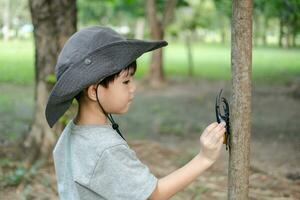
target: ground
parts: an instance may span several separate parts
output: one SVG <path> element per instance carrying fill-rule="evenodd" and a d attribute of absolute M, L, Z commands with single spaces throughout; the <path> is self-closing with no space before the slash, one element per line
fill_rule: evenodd
<path fill-rule="evenodd" d="M 230 101 L 231 90 L 229 82 L 223 81 L 197 80 L 185 80 L 173 78 L 163 89 L 150 89 L 140 82 L 135 99 L 130 110 L 125 116 L 117 117 L 124 134 L 130 145 L 136 152 L 141 161 L 148 165 L 151 171 L 158 177 L 162 177 L 181 167 L 194 157 L 199 152 L 199 138 L 204 128 L 210 123 L 214 121 L 214 98 L 222 87 Z M 275 84 L 253 83 L 252 114 L 252 128 L 250 166 L 250 186 L 249 193 L 250 199 L 266 200 L 271 199 L 300 199 L 300 147 L 299 122 L 300 99 L 292 81 L 288 84 Z M 174 200 L 187 199 L 226 199 L 227 190 L 228 153 L 224 147 L 220 158 L 210 169 L 200 176 L 187 188 L 173 197 Z M 33 111 L 31 98 L 25 97 L 33 93 L 31 86 L 21 86 L 1 85 L 0 90 L 15 95 L 12 104 L 14 108 L 8 116 L 7 109 L 0 110 L 2 117 L 0 130 L 3 135 L 9 135 L 8 131 L 13 132 L 26 132 Z M 3 187 L 0 192 L 0 199 L 57 199 L 55 176 L 52 162 L 50 159 L 48 164 L 36 172 L 34 177 L 29 184 L 22 184 L 17 187 Z M 7 137 L 2 137 L 2 146 L 9 149 L 7 143 Z M 14 123 L 16 127 L 10 128 L 11 120 L 16 118 L 19 122 Z M 23 114 L 18 114 L 21 108 Z"/>

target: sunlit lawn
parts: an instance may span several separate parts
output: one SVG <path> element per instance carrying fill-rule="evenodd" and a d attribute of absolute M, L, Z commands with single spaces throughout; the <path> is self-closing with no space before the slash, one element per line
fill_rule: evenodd
<path fill-rule="evenodd" d="M 278 82 L 284 82 L 295 76 L 300 76 L 300 49 L 285 49 L 266 47 L 261 47 L 253 49 L 253 78 L 255 81 Z M 0 82 L 6 82 L 24 84 L 33 84 L 34 74 L 34 48 L 33 41 L 29 40 L 23 41 L 15 40 L 7 42 L 0 41 Z M 230 67 L 230 46 L 211 44 L 194 43 L 192 47 L 193 51 L 193 63 L 196 77 L 210 79 L 225 79 L 227 80 L 231 78 Z M 165 60 L 164 60 L 166 75 L 170 76 L 174 75 L 187 76 L 188 72 L 188 66 L 187 51 L 184 44 L 171 41 L 168 47 L 165 48 L 164 54 Z M 139 66 L 137 73 L 137 77 L 140 77 L 147 73 L 148 69 L 150 54 L 147 54 L 138 60 Z"/>

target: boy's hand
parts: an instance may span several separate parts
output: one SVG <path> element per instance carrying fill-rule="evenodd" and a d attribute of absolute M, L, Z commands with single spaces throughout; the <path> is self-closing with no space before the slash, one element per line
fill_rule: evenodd
<path fill-rule="evenodd" d="M 212 164 L 216 161 L 220 154 L 221 146 L 222 148 L 224 134 L 226 130 L 225 127 L 226 123 L 224 122 L 223 122 L 219 124 L 216 122 L 211 124 L 204 130 L 204 131 L 200 137 L 200 151 L 199 156 L 204 158 L 205 159 L 211 164 Z"/>

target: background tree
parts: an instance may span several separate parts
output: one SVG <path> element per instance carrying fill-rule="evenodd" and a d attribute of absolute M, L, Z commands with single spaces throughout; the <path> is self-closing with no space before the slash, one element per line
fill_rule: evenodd
<path fill-rule="evenodd" d="M 231 110 L 231 131 L 232 131 L 230 144 L 231 146 L 229 154 L 229 168 L 228 191 L 228 199 L 239 199 L 244 200 L 248 199 L 249 188 L 250 148 L 251 124 L 251 101 L 252 83 L 251 79 L 252 75 L 252 8 L 253 10 L 252 0 L 233 0 L 232 10 L 233 8 L 232 17 L 232 38 L 231 55 L 232 77 L 232 90 L 233 92 Z"/>
<path fill-rule="evenodd" d="M 18 32 L 20 28 L 24 25 L 29 23 L 30 19 L 28 8 L 27 0 L 0 0 L 0 26 L 2 30 L 2 35 L 4 40 L 8 40 L 12 37 L 18 37 Z M 1 37 L 1 33 L 0 31 L 0 35 Z"/>
<path fill-rule="evenodd" d="M 286 16 L 286 30 L 287 28 L 286 35 L 286 46 L 289 47 L 296 46 L 296 39 L 297 35 L 300 31 L 300 0 L 285 0 L 284 3 L 283 9 L 285 10 Z"/>
<path fill-rule="evenodd" d="M 214 9 L 213 5 L 211 1 L 203 0 L 196 0 L 198 1 L 178 2 L 178 7 L 176 10 L 174 18 L 174 23 L 170 24 L 167 30 L 173 37 L 182 38 L 184 41 L 187 51 L 188 75 L 193 77 L 194 73 L 194 69 L 192 43 L 198 39 L 202 39 L 197 37 L 197 33 L 196 32 L 198 28 L 209 29 L 213 29 L 216 25 L 214 22 L 215 18 Z"/>
<path fill-rule="evenodd" d="M 147 14 L 150 25 L 150 30 L 152 39 L 159 40 L 163 40 L 164 38 L 164 33 L 165 29 L 170 22 L 173 16 L 174 10 L 176 6 L 177 2 L 177 0 L 170 0 L 166 1 L 164 5 L 164 9 L 162 13 L 158 12 L 163 9 L 161 8 L 157 8 L 158 6 L 163 4 L 157 4 L 155 0 L 147 0 Z M 151 85 L 156 87 L 161 85 L 164 81 L 164 71 L 162 65 L 162 50 L 161 48 L 157 50 L 155 50 L 152 54 L 152 56 L 150 66 L 150 81 Z"/>
<path fill-rule="evenodd" d="M 200 23 L 199 24 L 198 16 L 200 13 L 198 9 L 199 5 L 200 5 L 201 1 L 196 2 L 198 3 L 191 2 L 189 3 L 189 7 L 185 7 L 180 10 L 178 10 L 177 14 L 176 19 L 181 18 L 180 22 L 181 22 L 179 26 L 178 27 L 179 30 L 176 31 L 179 33 L 184 34 L 186 49 L 187 49 L 188 65 L 188 75 L 193 77 L 194 73 L 194 67 L 193 56 L 192 45 L 193 35 L 196 29 Z"/>
<path fill-rule="evenodd" d="M 11 16 L 10 18 L 11 8 L 10 10 L 11 5 L 9 0 L 6 0 L 1 2 L 2 5 L 0 6 L 3 6 L 1 10 L 2 10 L 2 24 L 3 22 L 2 28 L 3 38 L 4 40 L 8 40 L 10 36 L 9 32 L 11 23 Z"/>
<path fill-rule="evenodd" d="M 113 26 L 121 32 L 121 34 L 125 34 L 130 37 L 139 38 L 143 38 L 144 34 L 145 10 L 144 1 L 138 0 L 106 0 L 102 1 L 94 0 L 78 0 L 78 4 L 79 10 L 78 9 L 79 23 L 80 26 L 94 25 L 96 24 Z M 131 28 L 129 29 L 134 31 L 125 30 L 125 31 L 121 28 L 125 26 Z"/>
<path fill-rule="evenodd" d="M 281 47 L 285 47 L 296 46 L 296 38 L 299 33 L 300 29 L 300 24 L 299 20 L 300 16 L 300 0 L 292 0 L 274 1 L 258 0 L 254 0 L 254 8 L 259 11 L 264 19 L 261 26 L 262 27 L 267 30 L 268 26 L 268 22 L 271 18 L 278 20 L 278 45 Z"/>
<path fill-rule="evenodd" d="M 37 159 L 47 159 L 56 140 L 54 133 L 49 127 L 46 121 L 44 112 L 48 96 L 53 85 L 48 82 L 49 75 L 54 74 L 54 71 L 58 54 L 66 41 L 76 30 L 76 0 L 54 0 L 50 1 L 46 0 L 29 0 L 29 4 L 31 13 L 32 21 L 34 28 L 35 54 L 35 113 L 33 122 L 31 126 L 31 129 L 24 143 L 25 148 L 29 151 L 28 162 L 30 163 Z M 60 129 L 62 128 L 56 125 L 56 129 Z"/>
<path fill-rule="evenodd" d="M 216 8 L 218 19 L 217 17 L 218 24 L 217 29 L 219 29 L 221 34 L 221 41 L 224 45 L 226 43 L 227 37 L 227 29 L 228 31 L 230 26 L 231 12 L 232 14 L 231 7 L 231 1 L 225 0 L 213 0 Z"/>

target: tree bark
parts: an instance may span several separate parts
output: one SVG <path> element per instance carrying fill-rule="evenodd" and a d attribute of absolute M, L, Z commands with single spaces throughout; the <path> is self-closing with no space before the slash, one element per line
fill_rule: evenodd
<path fill-rule="evenodd" d="M 251 122 L 251 88 L 252 83 L 251 79 L 252 71 L 252 11 L 253 7 L 252 0 L 233 0 L 232 27 L 232 50 L 231 55 L 232 77 L 232 86 L 233 93 L 231 105 L 231 129 L 232 133 L 230 137 L 229 166 L 228 193 L 228 199 L 248 200 L 249 184 L 249 170 L 250 160 L 249 156 L 250 152 Z"/>
<path fill-rule="evenodd" d="M 177 1 L 175 0 L 168 0 L 165 4 L 165 8 L 162 19 L 158 19 L 155 0 L 147 0 L 147 6 L 146 4 L 148 18 L 150 25 L 151 35 L 152 39 L 157 40 L 163 40 L 164 38 L 164 30 L 169 23 L 172 18 Z M 150 64 L 150 84 L 155 87 L 158 87 L 163 84 L 164 80 L 164 72 L 162 64 L 164 62 L 162 61 L 163 57 L 162 49 L 156 49 L 152 54 L 152 56 Z"/>
<path fill-rule="evenodd" d="M 57 57 L 65 42 L 76 30 L 76 0 L 29 0 L 32 21 L 34 28 L 35 50 L 35 113 L 33 122 L 29 133 L 26 137 L 24 144 L 25 149 L 27 151 L 27 165 L 31 164 L 38 159 L 41 160 L 46 160 L 49 156 L 52 150 L 52 148 L 56 140 L 55 132 L 62 129 L 62 125 L 56 125 L 53 129 L 57 131 L 51 130 L 45 119 L 45 109 L 48 97 L 49 94 L 53 85 L 47 82 L 47 78 L 50 74 L 54 74 Z"/>

